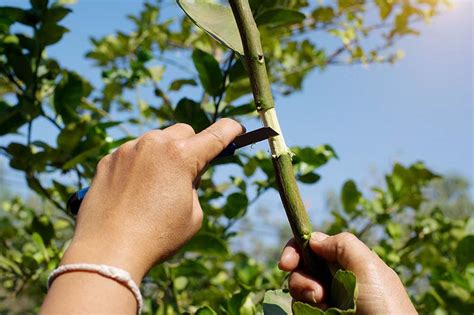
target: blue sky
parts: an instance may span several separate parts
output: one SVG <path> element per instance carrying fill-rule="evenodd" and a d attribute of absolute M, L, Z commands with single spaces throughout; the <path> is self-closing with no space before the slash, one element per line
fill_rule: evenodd
<path fill-rule="evenodd" d="M 396 65 L 356 66 L 335 66 L 323 72 L 313 72 L 305 82 L 303 91 L 286 98 L 278 98 L 277 104 L 288 145 L 313 145 L 329 143 L 336 149 L 340 158 L 321 169 L 322 180 L 315 186 L 302 186 L 303 197 L 310 210 L 314 223 L 325 217 L 319 215 L 328 191 L 339 189 L 344 181 L 352 177 L 365 188 L 378 181 L 395 161 L 409 163 L 421 160 L 437 172 L 461 174 L 472 181 L 474 172 L 473 151 L 473 46 L 472 33 L 473 5 L 470 1 L 456 1 L 456 7 L 437 17 L 428 25 L 420 25 L 421 36 L 403 39 L 397 46 L 406 52 L 406 57 Z M 81 0 L 73 7 L 74 13 L 67 17 L 64 24 L 71 30 L 61 43 L 51 48 L 48 53 L 97 84 L 101 73 L 83 56 L 90 47 L 89 38 L 109 34 L 117 30 L 126 30 L 131 27 L 125 16 L 139 11 L 142 1 L 110 0 Z M 270 208 L 281 208 L 280 201 L 276 194 L 269 194 L 263 198 L 260 204 Z M 0 5 L 26 5 L 26 0 L 1 0 Z M 182 14 L 170 6 L 168 14 Z M 16 177 L 18 173 L 10 172 L 6 175 Z"/>

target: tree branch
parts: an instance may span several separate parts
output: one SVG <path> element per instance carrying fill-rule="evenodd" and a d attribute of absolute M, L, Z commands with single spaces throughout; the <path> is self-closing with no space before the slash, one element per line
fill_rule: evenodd
<path fill-rule="evenodd" d="M 293 170 L 292 159 L 292 154 L 287 147 L 284 141 L 275 109 L 270 83 L 266 69 L 263 50 L 261 45 L 259 32 L 247 0 L 229 0 L 230 4 L 238 26 L 244 49 L 246 63 L 256 106 L 264 125 L 272 128 L 280 134 L 269 139 L 276 180 L 284 207 L 297 244 L 301 248 L 303 256 L 303 269 L 309 274 L 318 279 L 328 286 L 331 282 L 331 277 L 328 267 L 320 258 L 313 254 L 308 245 L 312 230 L 310 221 L 299 192 Z"/>
<path fill-rule="evenodd" d="M 213 116 L 213 122 L 216 122 L 219 114 L 219 107 L 225 93 L 226 89 L 226 85 L 227 79 L 229 75 L 235 55 L 232 51 L 227 64 L 227 65 L 224 70 L 223 80 L 222 84 L 222 88 L 220 94 L 217 99 L 215 103 L 215 110 Z"/>
<path fill-rule="evenodd" d="M 43 113 L 42 116 L 52 123 L 57 129 L 61 131 L 62 129 L 62 127 L 57 123 L 55 119 L 49 116 L 45 113 Z"/>
<path fill-rule="evenodd" d="M 97 107 L 86 98 L 84 97 L 80 100 L 83 102 L 92 110 L 99 114 L 99 115 L 108 119 L 111 121 L 113 121 L 113 119 L 111 115 L 106 111 L 98 107 Z M 132 135 L 131 134 L 129 130 L 121 124 L 120 124 L 116 127 L 121 130 L 124 135 L 128 137 Z"/>
<path fill-rule="evenodd" d="M 198 77 L 196 73 L 184 65 L 172 59 L 166 57 L 162 54 L 156 58 L 166 64 L 173 66 L 178 69 L 188 74 L 193 75 L 191 76 L 195 79 L 198 79 Z"/>
<path fill-rule="evenodd" d="M 12 73 L 11 73 L 6 69 L 2 69 L 2 71 L 10 82 L 16 86 L 19 91 L 19 94 L 23 95 L 24 93 L 24 89 L 20 82 L 19 83 L 15 77 L 14 77 Z"/>

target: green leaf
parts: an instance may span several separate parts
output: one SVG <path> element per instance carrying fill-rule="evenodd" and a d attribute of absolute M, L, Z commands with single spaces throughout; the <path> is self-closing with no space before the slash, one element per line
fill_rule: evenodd
<path fill-rule="evenodd" d="M 324 311 L 316 307 L 300 302 L 293 303 L 293 315 L 353 315 L 356 311 L 356 303 L 358 292 L 355 275 L 351 271 L 338 270 L 334 276 L 331 286 L 330 295 L 332 300 L 332 304 L 336 305 L 336 307 L 332 307 Z"/>
<path fill-rule="evenodd" d="M 69 14 L 69 13 L 73 11 L 69 9 L 64 7 L 52 7 L 54 8 L 50 8 L 46 13 L 44 19 L 49 23 L 56 23 L 60 21 Z"/>
<path fill-rule="evenodd" d="M 465 237 L 458 243 L 458 245 L 456 249 L 456 259 L 460 267 L 463 268 L 469 264 L 474 262 L 474 235 L 469 235 Z"/>
<path fill-rule="evenodd" d="M 34 162 L 32 158 L 33 154 L 30 147 L 19 143 L 10 143 L 7 148 L 8 154 L 12 157 L 10 160 L 10 166 L 15 169 L 27 171 L 31 169 L 31 166 Z"/>
<path fill-rule="evenodd" d="M 334 10 L 332 7 L 328 6 L 326 7 L 319 7 L 312 12 L 312 16 L 313 20 L 317 23 L 327 23 L 331 22 L 334 18 L 335 16 Z"/>
<path fill-rule="evenodd" d="M 299 181 L 306 184 L 312 184 L 317 182 L 320 180 L 321 176 L 313 172 L 311 172 L 303 175 L 299 175 L 298 178 Z"/>
<path fill-rule="evenodd" d="M 79 144 L 83 136 L 85 136 L 87 129 L 87 123 L 70 123 L 58 134 L 57 140 L 58 148 L 66 152 L 70 152 L 74 150 Z"/>
<path fill-rule="evenodd" d="M 217 236 L 207 232 L 200 232 L 183 247 L 183 252 L 196 252 L 207 255 L 222 256 L 228 255 L 229 253 L 226 242 L 225 242 Z"/>
<path fill-rule="evenodd" d="M 9 106 L 7 103 L 0 101 L 0 136 L 3 135 L 16 132 L 17 129 L 27 122 L 27 121 L 23 116 L 21 112 L 21 106 Z"/>
<path fill-rule="evenodd" d="M 180 90 L 183 86 L 188 85 L 193 86 L 197 86 L 197 84 L 195 80 L 193 79 L 178 79 L 171 82 L 171 83 L 168 89 L 171 91 L 176 91 Z"/>
<path fill-rule="evenodd" d="M 227 218 L 235 218 L 244 215 L 248 205 L 248 199 L 245 193 L 231 193 L 227 198 L 226 204 L 225 206 L 224 213 Z"/>
<path fill-rule="evenodd" d="M 354 273 L 350 271 L 338 270 L 334 276 L 333 280 L 331 284 L 331 297 L 337 308 L 344 310 L 353 311 L 351 314 L 355 314 L 356 302 L 358 294 L 358 290 L 356 281 L 356 277 Z"/>
<path fill-rule="evenodd" d="M 176 121 L 179 122 L 186 123 L 192 126 L 195 131 L 197 132 L 201 131 L 210 125 L 210 121 L 208 117 L 204 111 L 201 107 L 199 103 L 193 101 L 187 98 L 184 98 L 179 101 L 174 111 L 174 116 Z"/>
<path fill-rule="evenodd" d="M 292 307 L 293 311 L 292 313 L 295 315 L 323 315 L 326 313 L 325 312 L 318 308 L 301 302 L 295 302 Z"/>
<path fill-rule="evenodd" d="M 31 6 L 35 9 L 39 10 L 43 10 L 47 8 L 49 0 L 30 0 Z"/>
<path fill-rule="evenodd" d="M 250 80 L 248 78 L 244 78 L 237 81 L 232 82 L 227 86 L 226 91 L 225 99 L 226 103 L 230 103 L 238 99 L 243 96 L 250 94 L 252 92 Z"/>
<path fill-rule="evenodd" d="M 235 106 L 229 105 L 225 107 L 221 114 L 221 117 L 234 117 L 246 115 L 256 112 L 256 108 L 254 104 L 252 103 L 248 103 L 250 104 L 239 105 L 241 106 Z"/>
<path fill-rule="evenodd" d="M 404 234 L 402 225 L 396 222 L 392 221 L 386 223 L 386 230 L 388 234 L 392 239 L 396 239 L 402 237 Z M 396 253 L 392 253 L 395 254 L 396 256 Z"/>
<path fill-rule="evenodd" d="M 39 41 L 43 47 L 52 45 L 60 41 L 64 34 L 69 31 L 67 28 L 57 24 L 48 22 L 48 23 L 43 24 L 38 32 L 38 36 L 37 36 Z"/>
<path fill-rule="evenodd" d="M 36 233 L 38 232 L 33 232 L 32 235 L 32 240 L 37 247 L 41 252 L 42 253 L 44 258 L 47 258 L 48 256 L 48 255 L 44 240 L 43 239 L 40 234 Z"/>
<path fill-rule="evenodd" d="M 338 158 L 334 150 L 331 146 L 327 145 L 323 145 L 315 148 L 305 147 L 306 148 L 294 147 L 290 149 L 295 155 L 295 161 L 299 160 L 304 162 L 316 168 L 317 168 L 327 163 L 331 158 Z"/>
<path fill-rule="evenodd" d="M 195 49 L 193 52 L 192 57 L 195 67 L 198 72 L 199 77 L 201 82 L 204 89 L 209 95 L 213 96 L 217 96 L 222 93 L 223 75 L 218 63 L 212 55 L 199 49 Z"/>
<path fill-rule="evenodd" d="M 84 87 L 82 78 L 78 75 L 72 72 L 68 72 L 60 83 L 56 87 L 54 95 L 54 106 L 57 113 L 61 116 L 63 120 L 66 124 L 76 119 L 77 117 L 76 109 L 80 105 L 82 97 L 84 93 Z"/>
<path fill-rule="evenodd" d="M 252 293 L 250 293 L 246 290 L 243 290 L 235 294 L 234 294 L 228 303 L 228 308 L 226 313 L 230 315 L 255 315 L 256 311 L 255 305 L 252 301 L 251 296 L 252 298 Z"/>
<path fill-rule="evenodd" d="M 7 54 L 6 53 L 9 65 L 13 68 L 15 75 L 22 81 L 26 83 L 32 82 L 34 74 L 31 65 L 31 60 L 20 51 L 16 51 L 12 52 L 10 50 Z"/>
<path fill-rule="evenodd" d="M 248 160 L 246 164 L 244 164 L 243 169 L 244 173 L 247 177 L 252 176 L 255 172 L 258 166 L 258 163 L 256 159 L 252 158 Z"/>
<path fill-rule="evenodd" d="M 469 288 L 472 290 L 474 290 L 474 263 L 471 263 L 467 265 L 465 269 L 465 278 L 468 284 L 469 284 Z"/>
<path fill-rule="evenodd" d="M 179 265 L 178 264 L 174 270 L 175 276 L 194 277 L 198 276 L 201 277 L 205 277 L 209 276 L 210 272 L 210 270 L 208 270 L 204 264 L 197 260 L 191 259 L 186 259 L 182 261 L 181 261 Z"/>
<path fill-rule="evenodd" d="M 291 307 L 292 299 L 289 293 L 282 290 L 271 290 L 265 292 L 263 304 L 264 315 L 283 315 L 292 314 L 292 309 Z"/>
<path fill-rule="evenodd" d="M 9 24 L 13 22 L 17 22 L 29 26 L 34 26 L 39 22 L 39 18 L 30 10 L 24 10 L 19 8 L 6 6 L 4 7 L 0 7 L 0 20 L 6 20 L 10 22 Z"/>
<path fill-rule="evenodd" d="M 393 7 L 393 3 L 391 1 L 381 0 L 375 0 L 375 3 L 378 7 L 380 12 L 380 16 L 382 20 L 384 20 L 389 16 L 392 11 Z"/>
<path fill-rule="evenodd" d="M 350 180 L 344 183 L 341 194 L 341 198 L 342 204 L 344 208 L 347 213 L 351 213 L 355 211 L 360 199 L 362 195 L 361 194 L 358 190 L 356 185 L 354 181 Z"/>
<path fill-rule="evenodd" d="M 305 19 L 305 15 L 299 11 L 287 9 L 278 8 L 268 10 L 257 16 L 256 21 L 257 25 L 261 26 L 262 25 L 282 26 L 284 25 L 300 23 Z"/>
<path fill-rule="evenodd" d="M 41 215 L 43 216 L 35 216 L 32 221 L 31 226 L 31 233 L 37 233 L 41 236 L 42 242 L 43 240 L 45 244 L 50 244 L 50 242 L 54 239 L 55 235 L 55 231 L 53 225 L 49 219 L 46 215 Z"/>
<path fill-rule="evenodd" d="M 63 164 L 62 169 L 64 170 L 68 170 L 72 168 L 78 164 L 83 162 L 87 160 L 89 158 L 95 156 L 100 152 L 101 146 L 96 146 L 98 147 L 93 147 L 87 150 L 82 152 L 65 163 Z"/>
<path fill-rule="evenodd" d="M 17 275 L 23 275 L 23 273 L 19 267 L 17 263 L 14 263 L 16 262 L 9 259 L 8 259 L 2 255 L 1 257 L 0 255 L 0 266 L 4 268 L 3 269 L 11 270 L 12 271 Z"/>
<path fill-rule="evenodd" d="M 198 315 L 217 315 L 217 314 L 211 307 L 207 306 L 203 306 L 197 310 L 195 314 Z"/>
<path fill-rule="evenodd" d="M 248 77 L 248 74 L 243 63 L 241 58 L 237 60 L 231 68 L 229 72 L 229 78 L 230 82 L 239 81 L 237 80 L 243 79 Z"/>
<path fill-rule="evenodd" d="M 216 3 L 212 3 L 205 0 L 177 0 L 177 2 L 182 9 L 195 24 L 202 29 L 219 42 L 243 56 L 244 52 L 238 28 L 234 16 L 230 7 L 221 5 Z"/>

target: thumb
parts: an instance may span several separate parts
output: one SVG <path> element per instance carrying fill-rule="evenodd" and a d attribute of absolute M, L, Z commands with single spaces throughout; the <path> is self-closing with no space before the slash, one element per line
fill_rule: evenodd
<path fill-rule="evenodd" d="M 210 161 L 211 161 L 220 153 L 239 135 L 245 132 L 245 128 L 235 120 L 224 118 L 218 121 L 196 135 L 187 139 L 186 138 L 187 146 L 187 153 L 196 160 L 197 164 L 196 175 L 200 173 Z"/>
<path fill-rule="evenodd" d="M 311 237 L 309 244 L 312 250 L 318 255 L 330 262 L 336 262 L 345 269 L 355 271 L 355 269 L 374 255 L 368 247 L 353 234 L 346 232 L 341 233 L 334 236 L 329 236 L 320 232 L 314 232 Z"/>

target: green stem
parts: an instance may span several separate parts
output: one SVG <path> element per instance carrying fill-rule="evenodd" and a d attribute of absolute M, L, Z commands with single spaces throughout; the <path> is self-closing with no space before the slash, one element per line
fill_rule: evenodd
<path fill-rule="evenodd" d="M 245 58 L 256 106 L 264 125 L 272 128 L 280 134 L 269 139 L 276 179 L 281 199 L 285 209 L 296 242 L 302 251 L 303 261 L 302 266 L 305 272 L 321 280 L 326 284 L 330 283 L 330 273 L 326 264 L 310 250 L 308 243 L 312 230 L 311 223 L 301 198 L 294 174 L 292 162 L 292 154 L 286 145 L 279 124 L 275 109 L 270 83 L 266 69 L 263 50 L 261 45 L 259 32 L 249 5 L 248 0 L 229 0 L 230 5 L 237 23 L 244 48 Z"/>

